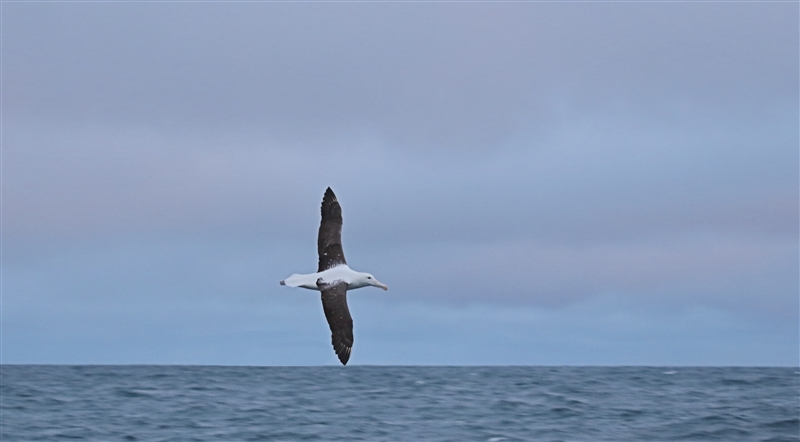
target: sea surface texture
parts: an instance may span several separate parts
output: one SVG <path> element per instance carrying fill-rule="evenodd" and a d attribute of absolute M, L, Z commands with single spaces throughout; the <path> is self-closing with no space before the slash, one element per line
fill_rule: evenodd
<path fill-rule="evenodd" d="M 130 366 L 60 366 L 2 365 L 0 369 L 2 413 L 0 417 L 2 441 L 66 440 L 125 441 L 290 441 L 313 440 L 336 441 L 576 441 L 800 441 L 800 376 L 797 368 L 546 367 L 388 367 L 380 366 L 310 367 Z"/>

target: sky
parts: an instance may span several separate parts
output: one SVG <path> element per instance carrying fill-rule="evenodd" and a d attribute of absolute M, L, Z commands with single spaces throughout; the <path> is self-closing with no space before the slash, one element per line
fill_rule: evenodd
<path fill-rule="evenodd" d="M 2 364 L 127 364 L 338 365 L 317 292 L 279 286 L 288 274 L 315 272 L 319 206 L 326 187 L 333 187 L 344 211 L 343 245 L 349 266 L 374 275 L 390 289 L 363 288 L 348 294 L 356 338 L 350 364 L 407 365 L 705 365 L 796 366 L 800 364 L 799 247 L 799 5 L 795 2 L 427 2 L 238 3 L 216 2 L 23 2 L 2 4 Z"/>

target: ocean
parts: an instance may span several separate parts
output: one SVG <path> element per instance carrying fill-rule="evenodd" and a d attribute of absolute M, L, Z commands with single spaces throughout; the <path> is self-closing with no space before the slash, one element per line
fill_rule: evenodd
<path fill-rule="evenodd" d="M 492 441 L 800 441 L 800 373 L 797 368 L 688 367 L 447 367 L 429 366 L 263 367 L 189 366 L 83 366 L 1 365 L 0 370 L 0 440 L 5 441 L 73 440 L 116 441 Z"/>

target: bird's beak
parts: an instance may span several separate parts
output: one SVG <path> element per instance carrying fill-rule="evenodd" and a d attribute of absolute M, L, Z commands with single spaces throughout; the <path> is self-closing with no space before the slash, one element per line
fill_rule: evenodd
<path fill-rule="evenodd" d="M 375 286 L 383 289 L 384 290 L 388 290 L 388 286 L 385 285 L 381 283 L 376 280 L 374 284 Z"/>

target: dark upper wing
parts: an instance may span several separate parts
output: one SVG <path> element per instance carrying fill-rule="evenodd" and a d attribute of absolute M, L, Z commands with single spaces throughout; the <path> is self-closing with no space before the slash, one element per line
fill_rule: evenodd
<path fill-rule="evenodd" d="M 324 196 L 321 207 L 321 213 L 322 217 L 318 237 L 318 250 L 319 260 L 318 273 L 341 264 L 346 264 L 341 243 L 341 235 L 342 223 L 341 208 L 332 190 L 328 187 Z"/>
<path fill-rule="evenodd" d="M 347 304 L 346 296 L 347 288 L 347 282 L 342 282 L 328 286 L 321 286 L 319 281 L 324 312 L 332 334 L 332 345 L 339 359 L 344 366 L 349 360 L 354 339 L 353 332 L 353 324 Z"/>

